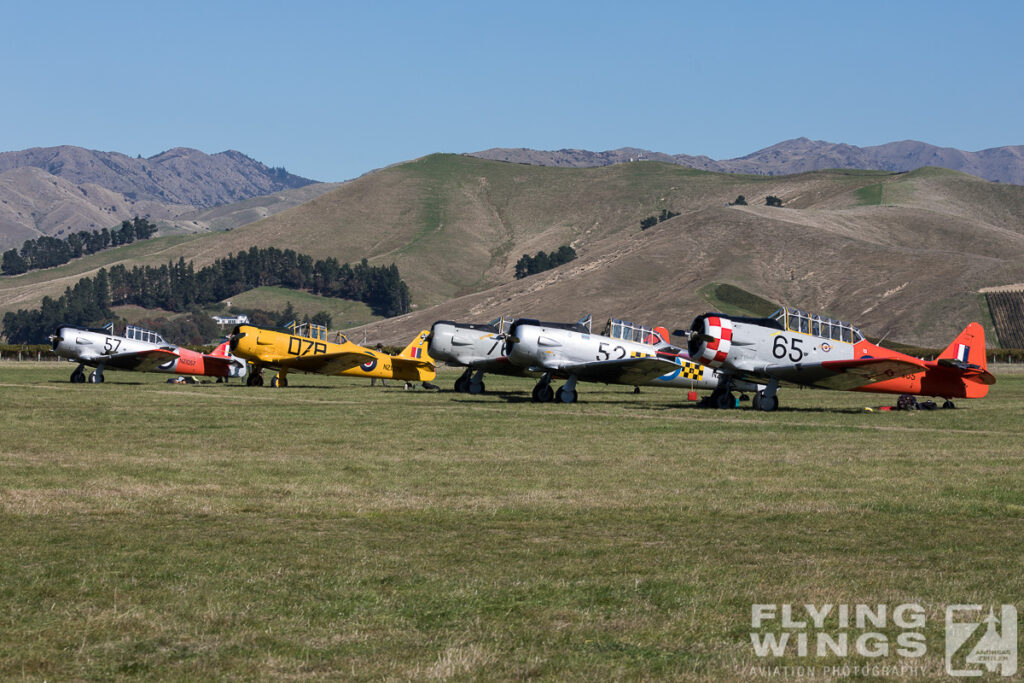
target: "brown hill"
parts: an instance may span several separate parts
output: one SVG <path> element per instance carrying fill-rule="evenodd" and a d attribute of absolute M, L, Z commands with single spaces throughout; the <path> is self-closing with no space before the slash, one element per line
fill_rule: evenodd
<path fill-rule="evenodd" d="M 995 184 L 955 172 L 927 169 L 907 174 L 832 171 L 778 177 L 713 174 L 661 163 L 640 163 L 585 169 L 525 166 L 450 155 L 435 155 L 366 175 L 302 205 L 229 232 L 167 238 L 99 254 L 50 272 L 0 279 L 0 311 L 23 307 L 47 294 L 56 295 L 80 276 L 115 260 L 157 264 L 182 257 L 203 265 L 221 256 L 255 245 L 291 248 L 320 257 L 331 255 L 349 263 L 365 257 L 375 264 L 395 262 L 411 288 L 418 312 L 371 326 L 369 338 L 397 342 L 440 318 L 480 321 L 506 314 L 566 320 L 587 312 L 683 327 L 698 313 L 718 306 L 703 295 L 710 283 L 728 283 L 765 298 L 852 320 L 868 332 L 908 342 L 935 345 L 948 341 L 968 320 L 985 319 L 979 288 L 1024 280 L 1024 187 Z M 515 282 L 514 264 L 521 254 L 553 249 L 570 242 L 581 257 L 558 269 Z M 639 221 L 666 208 L 682 214 L 643 232 Z M 780 196 L 785 208 L 764 207 L 765 195 Z M 742 193 L 751 206 L 727 206 Z"/>
<path fill-rule="evenodd" d="M 18 247 L 26 239 L 115 226 L 138 214 L 177 230 L 204 230 L 209 227 L 195 213 L 207 208 L 306 187 L 315 182 L 264 165 L 234 150 L 211 155 L 192 149 L 176 148 L 147 159 L 66 146 L 0 153 L 0 249 Z"/>

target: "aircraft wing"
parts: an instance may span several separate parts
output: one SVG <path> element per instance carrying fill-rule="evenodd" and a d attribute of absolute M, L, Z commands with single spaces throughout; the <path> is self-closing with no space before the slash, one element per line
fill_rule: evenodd
<path fill-rule="evenodd" d="M 580 380 L 615 384 L 640 385 L 671 372 L 679 367 L 676 363 L 663 358 L 651 357 L 640 357 L 594 361 L 572 364 L 564 364 L 547 368 L 561 374 L 576 375 Z"/>
<path fill-rule="evenodd" d="M 136 352 L 129 352 L 104 356 L 95 356 L 88 359 L 82 358 L 81 360 L 96 364 L 103 363 L 106 367 L 144 372 L 153 370 L 162 365 L 178 358 L 179 354 L 165 348 L 155 348 Z"/>
<path fill-rule="evenodd" d="M 764 370 L 768 375 L 790 383 L 836 390 L 849 390 L 866 385 L 912 374 L 926 370 L 925 363 L 892 358 L 866 358 L 860 359 L 829 361 L 817 363 L 803 363 L 769 366 Z"/>
<path fill-rule="evenodd" d="M 392 356 L 391 360 L 393 367 L 397 368 L 403 366 L 420 369 L 435 370 L 435 364 L 427 360 L 407 358 L 398 356 Z"/>
<path fill-rule="evenodd" d="M 353 368 L 376 358 L 371 352 L 339 352 L 337 353 L 314 354 L 284 358 L 275 364 L 283 369 L 331 375 Z"/>

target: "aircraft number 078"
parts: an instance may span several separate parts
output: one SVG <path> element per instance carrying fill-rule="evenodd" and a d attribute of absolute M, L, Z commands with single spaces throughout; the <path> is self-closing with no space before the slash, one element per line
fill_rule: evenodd
<path fill-rule="evenodd" d="M 289 343 L 288 352 L 290 355 L 303 356 L 311 353 L 318 354 L 327 353 L 327 347 L 325 343 L 316 341 L 309 339 L 297 337 L 289 337 Z"/>
<path fill-rule="evenodd" d="M 788 356 L 789 360 L 794 363 L 798 362 L 804 357 L 805 353 L 800 347 L 804 341 L 798 338 L 788 339 L 781 335 L 775 337 L 772 348 L 772 352 L 774 357 L 781 359 Z"/>

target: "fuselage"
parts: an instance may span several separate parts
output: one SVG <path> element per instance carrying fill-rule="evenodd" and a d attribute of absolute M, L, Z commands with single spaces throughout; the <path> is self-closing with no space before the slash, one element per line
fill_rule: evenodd
<path fill-rule="evenodd" d="M 338 334 L 339 342 L 334 342 L 245 325 L 236 326 L 232 336 L 232 353 L 251 362 L 259 368 L 267 367 L 277 369 L 288 368 L 288 372 L 307 372 L 311 373 L 411 381 L 432 381 L 436 375 L 432 365 L 426 367 L 406 359 L 363 347 L 347 340 L 344 336 Z M 366 358 L 361 364 L 338 371 L 323 372 L 292 365 L 293 361 L 329 354 L 358 354 Z"/>
<path fill-rule="evenodd" d="M 158 350 L 168 352 L 168 361 L 151 368 L 147 367 L 146 371 L 176 374 L 224 377 L 242 377 L 245 373 L 245 364 L 236 358 L 233 363 L 207 362 L 208 355 L 168 343 L 156 332 L 133 326 L 128 327 L 128 336 L 117 335 L 102 329 L 61 326 L 52 338 L 51 345 L 56 355 L 91 366 L 115 369 L 136 370 L 140 365 L 137 354 Z"/>
<path fill-rule="evenodd" d="M 488 373 L 519 376 L 537 375 L 511 363 L 505 353 L 505 341 L 497 326 L 486 324 L 457 323 L 449 321 L 437 321 L 432 327 L 428 338 L 429 354 L 436 360 L 442 361 L 450 365 L 468 367 Z"/>
<path fill-rule="evenodd" d="M 511 333 L 515 338 L 507 352 L 509 361 L 517 366 L 533 370 L 549 368 L 557 375 L 559 366 L 599 361 L 618 360 L 633 358 L 660 358 L 679 366 L 645 384 L 654 386 L 667 386 L 697 389 L 715 389 L 720 379 L 716 372 L 690 360 L 683 351 L 666 343 L 657 345 L 630 341 L 590 333 L 586 328 L 578 325 L 550 323 L 535 321 L 527 322 L 517 321 Z M 756 384 L 743 382 L 736 386 L 742 390 L 756 390 Z"/>
<path fill-rule="evenodd" d="M 969 379 L 970 373 L 948 364 L 916 358 L 869 342 L 857 328 L 847 323 L 793 309 L 782 309 L 769 318 L 744 318 L 711 313 L 700 316 L 693 322 L 689 346 L 690 355 L 708 366 L 737 377 L 766 380 L 784 373 L 786 367 L 807 368 L 823 364 L 823 368 L 849 367 L 852 362 L 875 359 L 896 360 L 919 366 L 921 371 L 901 375 L 890 371 L 891 378 L 845 387 L 850 390 L 875 393 L 910 394 L 948 398 L 975 398 L 984 396 L 988 390 L 987 384 Z M 984 364 L 984 344 L 983 331 L 975 349 Z M 826 386 L 827 379 L 820 383 L 808 382 L 813 386 Z M 972 338 L 969 328 L 961 334 Z"/>

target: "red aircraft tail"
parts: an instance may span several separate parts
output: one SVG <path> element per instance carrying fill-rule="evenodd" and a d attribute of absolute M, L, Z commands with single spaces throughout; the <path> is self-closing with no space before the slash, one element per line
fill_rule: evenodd
<path fill-rule="evenodd" d="M 995 383 L 995 377 L 987 371 L 987 361 L 984 334 L 984 329 L 978 322 L 971 322 L 938 357 L 936 365 L 956 368 L 962 371 L 969 398 L 982 397 L 987 394 L 988 386 Z"/>
<path fill-rule="evenodd" d="M 231 340 L 226 340 L 218 346 L 212 351 L 210 355 L 221 357 L 231 357 L 229 345 Z"/>

